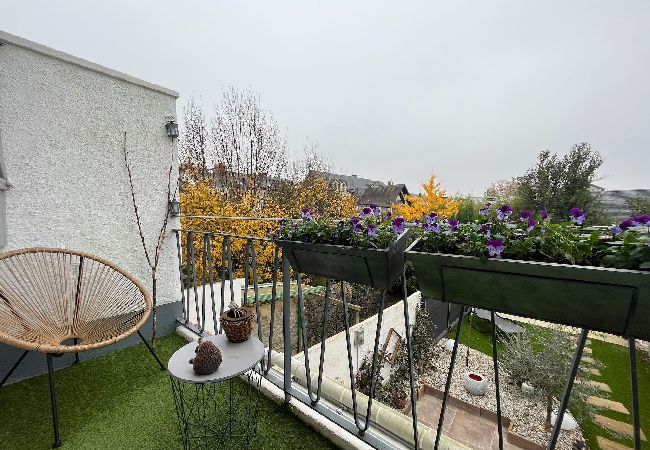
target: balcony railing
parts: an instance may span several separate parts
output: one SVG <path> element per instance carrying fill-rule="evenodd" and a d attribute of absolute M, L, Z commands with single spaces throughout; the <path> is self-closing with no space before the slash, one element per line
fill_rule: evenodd
<path fill-rule="evenodd" d="M 305 274 L 292 272 L 288 259 L 269 238 L 222 233 L 212 231 L 175 229 L 178 254 L 183 314 L 178 321 L 198 334 L 222 333 L 218 318 L 231 301 L 256 308 L 257 334 L 268 349 L 261 368 L 265 378 L 283 390 L 287 403 L 292 397 L 299 400 L 376 448 L 453 448 L 456 443 L 442 433 L 454 368 L 464 320 L 458 322 L 436 430 L 417 422 L 417 400 L 410 329 L 413 319 L 404 281 L 403 286 L 403 316 L 409 360 L 411 432 L 405 433 L 404 423 L 392 426 L 379 418 L 386 410 L 374 411 L 375 375 L 368 397 L 356 391 L 354 365 L 351 304 L 346 293 L 346 282 L 325 279 L 324 297 L 317 309 L 315 325 L 319 326 L 320 342 L 312 346 L 308 341 L 308 330 L 313 324 L 307 319 L 303 281 Z M 324 395 L 324 385 L 332 385 L 324 373 L 326 344 L 333 331 L 329 328 L 332 305 L 337 302 L 332 293 L 334 288 L 338 289 L 347 355 L 336 355 L 347 360 L 350 387 L 337 399 Z M 550 450 L 556 447 L 561 425 L 578 371 L 589 330 L 581 327 L 572 363 L 568 369 L 568 375 L 556 422 L 547 445 Z M 495 312 L 490 310 L 492 355 L 496 393 L 496 414 L 499 448 L 504 447 L 500 393 L 499 364 Z M 635 345 L 635 338 L 628 338 L 629 350 L 635 448 L 640 449 L 640 424 Z M 382 316 L 385 310 L 386 290 L 379 297 L 377 320 L 372 347 L 372 374 L 376 373 L 381 356 Z M 257 258 L 262 249 L 266 255 L 272 254 L 271 270 L 261 277 Z M 318 361 L 310 361 L 310 346 L 315 351 L 318 345 L 320 349 Z M 462 306 L 461 319 L 473 305 Z M 261 283 L 272 292 L 259 293 Z M 296 296 L 297 304 L 293 312 L 292 299 Z M 263 313 L 262 307 L 269 309 L 268 313 Z M 276 303 L 281 299 L 281 309 Z M 564 321 L 564 325 L 576 325 Z M 510 310 L 511 315 L 519 312 Z"/>

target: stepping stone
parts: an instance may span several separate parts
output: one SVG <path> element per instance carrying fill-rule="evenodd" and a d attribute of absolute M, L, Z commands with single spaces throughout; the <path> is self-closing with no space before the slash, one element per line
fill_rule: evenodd
<path fill-rule="evenodd" d="M 599 369 L 594 368 L 590 368 L 586 371 L 590 374 L 596 376 L 601 376 L 601 371 L 600 373 Z"/>
<path fill-rule="evenodd" d="M 581 362 L 589 364 L 595 364 L 595 360 L 592 357 L 588 356 L 583 356 L 581 360 Z"/>
<path fill-rule="evenodd" d="M 590 346 L 592 342 L 591 339 L 587 339 L 586 341 L 586 345 L 589 346 Z"/>
<path fill-rule="evenodd" d="M 625 414 L 630 414 L 627 408 L 622 403 L 599 397 L 590 396 L 587 401 L 592 405 Z"/>
<path fill-rule="evenodd" d="M 600 415 L 594 415 L 594 422 L 601 426 L 614 432 L 628 436 L 633 438 L 634 434 L 634 430 L 633 426 L 627 423 L 619 421 Z M 647 441 L 645 435 L 641 429 L 641 438 L 643 441 Z"/>
<path fill-rule="evenodd" d="M 630 447 L 628 447 L 619 443 L 612 441 L 600 436 L 597 436 L 597 443 L 601 450 L 634 450 Z"/>
<path fill-rule="evenodd" d="M 584 353 L 591 355 L 592 353 L 592 349 L 589 347 L 585 347 L 583 350 Z"/>
<path fill-rule="evenodd" d="M 600 382 L 592 380 L 587 380 L 586 383 L 592 386 L 601 391 L 608 393 L 612 393 L 612 391 L 610 387 L 605 383 Z"/>
<path fill-rule="evenodd" d="M 595 388 L 595 389 L 608 393 L 612 393 L 612 391 L 610 387 L 605 383 L 600 382 L 592 380 L 590 380 L 582 378 L 576 378 L 576 383 L 588 384 Z"/>

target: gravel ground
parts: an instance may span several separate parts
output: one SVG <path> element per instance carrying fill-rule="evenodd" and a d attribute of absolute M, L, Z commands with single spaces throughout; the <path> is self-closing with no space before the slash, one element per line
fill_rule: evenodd
<path fill-rule="evenodd" d="M 466 347 L 460 343 L 450 391 L 450 395 L 467 402 L 496 412 L 495 387 L 493 381 L 493 358 L 470 348 L 469 367 L 465 366 Z M 511 420 L 513 424 L 512 431 L 545 447 L 551 434 L 545 430 L 544 425 L 546 414 L 546 403 L 540 399 L 522 394 L 520 389 L 512 384 L 508 383 L 507 373 L 500 368 L 501 407 L 503 415 Z M 436 366 L 438 370 L 424 377 L 423 382 L 444 392 L 447 373 L 451 358 L 451 353 L 443 349 L 445 338 L 437 348 Z M 479 372 L 488 380 L 489 384 L 486 396 L 474 396 L 468 393 L 461 382 L 469 370 Z M 573 442 L 584 439 L 579 427 L 572 431 L 561 431 L 556 449 L 562 449 L 571 450 Z"/>

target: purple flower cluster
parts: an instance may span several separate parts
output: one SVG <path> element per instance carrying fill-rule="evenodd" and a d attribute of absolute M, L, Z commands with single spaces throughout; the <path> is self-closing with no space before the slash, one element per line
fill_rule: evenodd
<path fill-rule="evenodd" d="M 428 232 L 433 233 L 439 234 L 441 231 L 440 225 L 438 223 L 434 222 L 426 222 L 421 225 L 424 230 Z"/>
<path fill-rule="evenodd" d="M 381 208 L 374 204 L 369 205 L 371 206 L 367 206 L 361 209 L 360 215 L 361 219 L 365 219 L 372 216 L 377 217 L 379 217 L 381 213 Z"/>
<path fill-rule="evenodd" d="M 638 226 L 646 226 L 650 227 L 650 215 L 639 215 L 622 221 L 618 226 L 612 227 L 611 231 L 614 234 L 618 234 L 631 228 Z"/>
<path fill-rule="evenodd" d="M 361 233 L 363 230 L 363 226 L 359 217 L 351 217 L 350 221 L 352 228 L 352 232 L 357 233 Z"/>
<path fill-rule="evenodd" d="M 484 206 L 479 209 L 479 213 L 480 215 L 485 217 L 485 216 L 489 215 L 489 214 L 492 204 L 488 202 L 484 204 Z"/>
<path fill-rule="evenodd" d="M 377 236 L 379 231 L 377 227 L 375 225 L 371 224 L 369 224 L 367 228 L 367 234 L 371 239 Z"/>
<path fill-rule="evenodd" d="M 315 212 L 310 208 L 304 208 L 301 212 L 301 216 L 305 221 L 309 221 L 313 219 L 315 216 Z"/>
<path fill-rule="evenodd" d="M 509 205 L 505 204 L 503 205 L 497 209 L 497 219 L 500 221 L 507 220 L 505 219 L 509 218 L 513 211 L 512 207 Z"/>
<path fill-rule="evenodd" d="M 392 221 L 393 232 L 398 235 L 401 234 L 405 231 L 406 226 L 405 219 L 401 217 L 397 218 Z"/>
<path fill-rule="evenodd" d="M 504 250 L 505 250 L 505 247 L 504 242 L 498 239 L 494 239 L 492 240 L 488 240 L 487 243 L 487 247 L 489 254 L 490 257 L 499 257 Z"/>
<path fill-rule="evenodd" d="M 571 221 L 578 225 L 582 225 L 585 219 L 585 215 L 581 208 L 573 207 L 570 212 L 570 217 Z"/>

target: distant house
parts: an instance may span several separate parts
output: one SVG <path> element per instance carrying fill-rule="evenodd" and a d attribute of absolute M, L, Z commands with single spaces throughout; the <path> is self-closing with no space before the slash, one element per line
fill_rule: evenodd
<path fill-rule="evenodd" d="M 602 201 L 607 215 L 615 221 L 622 220 L 628 218 L 631 213 L 627 203 L 627 201 L 638 196 L 645 198 L 650 202 L 650 189 L 637 189 L 635 190 L 618 190 L 602 191 Z"/>
<path fill-rule="evenodd" d="M 359 177 L 356 175 L 344 175 L 311 170 L 308 175 L 320 177 L 332 182 L 338 183 L 340 187 L 354 195 L 359 206 L 365 206 L 373 204 L 386 208 L 395 203 L 406 203 L 405 196 L 410 193 L 404 184 L 395 184 L 390 181 L 386 183 L 379 181 Z"/>

